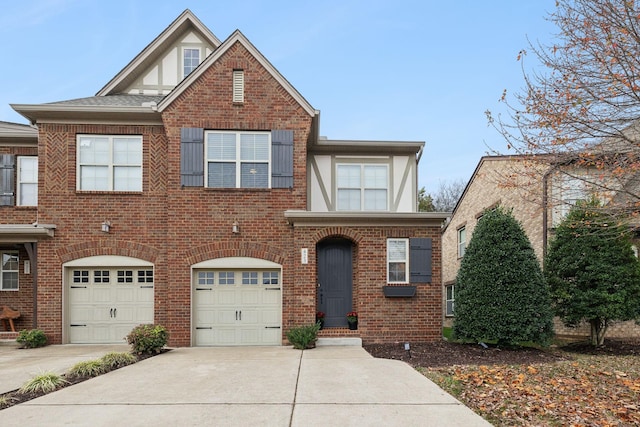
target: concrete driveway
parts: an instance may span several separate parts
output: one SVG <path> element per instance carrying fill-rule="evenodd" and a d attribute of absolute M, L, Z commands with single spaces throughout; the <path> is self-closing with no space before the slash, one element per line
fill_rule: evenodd
<path fill-rule="evenodd" d="M 0 426 L 46 425 L 135 426 L 175 425 L 268 426 L 488 426 L 487 422 L 435 385 L 404 362 L 373 358 L 361 347 L 326 346 L 300 352 L 289 347 L 180 348 L 16 406 L 0 411 Z M 68 367 L 77 361 L 83 346 L 66 346 L 51 346 L 36 350 L 13 350 L 13 356 L 30 358 L 29 352 L 40 351 L 41 361 L 38 365 L 47 370 L 62 364 L 61 354 L 69 350 Z M 0 349 L 0 381 L 4 384 L 11 365 L 10 352 Z M 95 346 L 87 346 L 83 358 L 95 358 L 114 349 L 110 346 L 101 346 L 104 350 L 94 355 Z"/>

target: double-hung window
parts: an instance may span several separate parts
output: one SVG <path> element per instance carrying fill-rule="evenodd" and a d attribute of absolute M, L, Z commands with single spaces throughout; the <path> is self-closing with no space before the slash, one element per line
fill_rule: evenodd
<path fill-rule="evenodd" d="M 5 252 L 0 252 L 0 290 L 9 290 L 14 291 L 19 289 L 18 283 L 19 263 L 18 253 L 14 251 L 9 251 Z"/>
<path fill-rule="evenodd" d="M 18 176 L 17 194 L 18 206 L 37 206 L 38 188 L 38 158 L 34 156 L 18 156 Z"/>
<path fill-rule="evenodd" d="M 446 290 L 445 305 L 446 303 L 445 312 L 445 316 L 453 316 L 454 314 L 454 305 L 455 299 L 454 295 L 455 285 L 451 284 L 453 285 L 448 285 L 446 286 Z"/>
<path fill-rule="evenodd" d="M 142 137 L 133 135 L 116 136 L 112 135 L 78 135 L 78 162 L 77 185 L 78 190 L 95 191 L 142 191 Z"/>
<path fill-rule="evenodd" d="M 409 239 L 404 238 L 402 239 L 388 239 L 387 244 L 387 256 L 388 272 L 387 283 L 408 283 L 409 271 Z"/>
<path fill-rule="evenodd" d="M 457 230 L 457 237 L 458 243 L 457 241 L 458 249 L 458 258 L 462 258 L 464 256 L 466 247 L 466 227 L 464 226 Z"/>
<path fill-rule="evenodd" d="M 337 210 L 344 211 L 371 211 L 388 210 L 388 165 L 384 164 L 337 164 Z"/>
<path fill-rule="evenodd" d="M 267 132 L 233 132 L 209 131 L 205 133 L 206 153 L 206 168 L 207 178 L 206 183 L 207 187 L 222 188 L 270 188 L 270 172 L 271 134 Z"/>

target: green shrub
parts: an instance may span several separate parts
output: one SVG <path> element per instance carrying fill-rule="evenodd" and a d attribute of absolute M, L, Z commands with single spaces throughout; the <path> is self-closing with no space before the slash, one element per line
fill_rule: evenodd
<path fill-rule="evenodd" d="M 35 348 L 45 346 L 47 342 L 46 336 L 42 330 L 38 329 L 33 329 L 29 330 L 24 330 L 20 331 L 16 341 L 21 344 L 22 348 Z"/>
<path fill-rule="evenodd" d="M 320 323 L 318 323 L 291 328 L 286 334 L 287 338 L 292 345 L 296 349 L 303 349 L 312 348 L 312 345 L 314 345 L 317 338 L 317 334 L 320 328 Z"/>
<path fill-rule="evenodd" d="M 107 370 L 111 370 L 126 366 L 134 363 L 138 360 L 133 354 L 126 352 L 111 352 L 104 355 L 101 359 L 102 362 L 107 369 Z"/>
<path fill-rule="evenodd" d="M 41 372 L 26 382 L 18 391 L 23 394 L 44 392 L 45 394 L 53 391 L 67 383 L 67 381 L 63 379 L 61 375 L 53 372 Z"/>
<path fill-rule="evenodd" d="M 101 359 L 95 359 L 93 360 L 81 361 L 72 366 L 68 371 L 69 376 L 82 377 L 94 377 L 102 374 L 108 371 L 108 369 Z"/>
<path fill-rule="evenodd" d="M 453 328 L 453 337 L 460 340 L 494 341 L 501 345 L 511 346 L 530 341 L 544 345 L 548 344 L 553 335 L 552 312 L 549 291 L 534 251 L 528 238 L 519 223 L 510 212 L 499 207 L 490 211 L 486 211 L 476 226 L 461 263 L 456 280 L 455 318 Z"/>
<path fill-rule="evenodd" d="M 144 324 L 135 327 L 126 337 L 127 342 L 132 345 L 132 352 L 139 354 L 159 353 L 166 344 L 168 340 L 168 332 L 162 325 Z"/>

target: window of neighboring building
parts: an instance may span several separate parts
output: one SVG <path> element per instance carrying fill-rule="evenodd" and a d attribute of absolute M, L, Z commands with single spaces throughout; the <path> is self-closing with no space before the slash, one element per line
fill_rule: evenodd
<path fill-rule="evenodd" d="M 200 48 L 183 48 L 183 77 L 187 77 L 191 72 L 197 68 L 200 63 Z"/>
<path fill-rule="evenodd" d="M 19 264 L 18 252 L 14 251 L 7 251 L 5 252 L 0 252 L 0 290 L 18 290 Z"/>
<path fill-rule="evenodd" d="M 244 103 L 244 70 L 233 70 L 233 103 Z"/>
<path fill-rule="evenodd" d="M 458 242 L 458 257 L 461 258 L 463 257 L 465 252 L 466 246 L 466 228 L 464 225 L 463 227 L 459 228 L 457 232 Z"/>
<path fill-rule="evenodd" d="M 455 285 L 451 284 L 453 285 L 450 285 L 446 286 L 446 295 L 445 302 L 446 306 L 445 309 L 445 315 L 448 316 L 453 316 L 454 314 L 454 291 Z"/>
<path fill-rule="evenodd" d="M 590 178 L 586 176 L 579 177 L 563 174 L 559 180 L 560 183 L 556 193 L 556 200 L 553 201 L 555 208 L 553 212 L 553 222 L 554 226 L 557 226 L 561 220 L 565 217 L 573 206 L 579 201 L 587 200 L 589 197 L 589 185 L 586 180 Z"/>
<path fill-rule="evenodd" d="M 270 132 L 231 132 L 209 131 L 205 134 L 207 186 L 217 188 L 270 188 L 270 168 L 271 136 Z"/>
<path fill-rule="evenodd" d="M 337 210 L 346 211 L 376 211 L 388 209 L 388 165 L 384 164 L 337 164 Z"/>
<path fill-rule="evenodd" d="M 78 135 L 78 169 L 77 186 L 78 190 L 97 191 L 142 191 L 142 136 L 82 135 Z"/>
<path fill-rule="evenodd" d="M 17 172 L 18 182 L 17 190 L 18 200 L 17 206 L 37 206 L 38 186 L 38 158 L 34 156 L 18 156 L 18 168 Z"/>
<path fill-rule="evenodd" d="M 388 272 L 387 279 L 388 283 L 408 283 L 409 267 L 409 239 L 394 239 L 387 239 L 387 258 Z"/>

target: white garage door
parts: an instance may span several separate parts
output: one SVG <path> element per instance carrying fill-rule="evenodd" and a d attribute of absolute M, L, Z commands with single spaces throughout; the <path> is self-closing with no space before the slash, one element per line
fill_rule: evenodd
<path fill-rule="evenodd" d="M 140 324 L 154 322 L 154 290 L 153 269 L 149 267 L 110 267 L 106 268 L 67 268 L 68 305 L 68 334 L 70 343 L 125 343 L 124 338 L 134 327 Z"/>
<path fill-rule="evenodd" d="M 239 270 L 208 269 L 194 271 L 194 342 L 196 346 L 271 345 L 281 345 L 281 290 L 279 270 L 253 270 L 247 269 Z"/>

